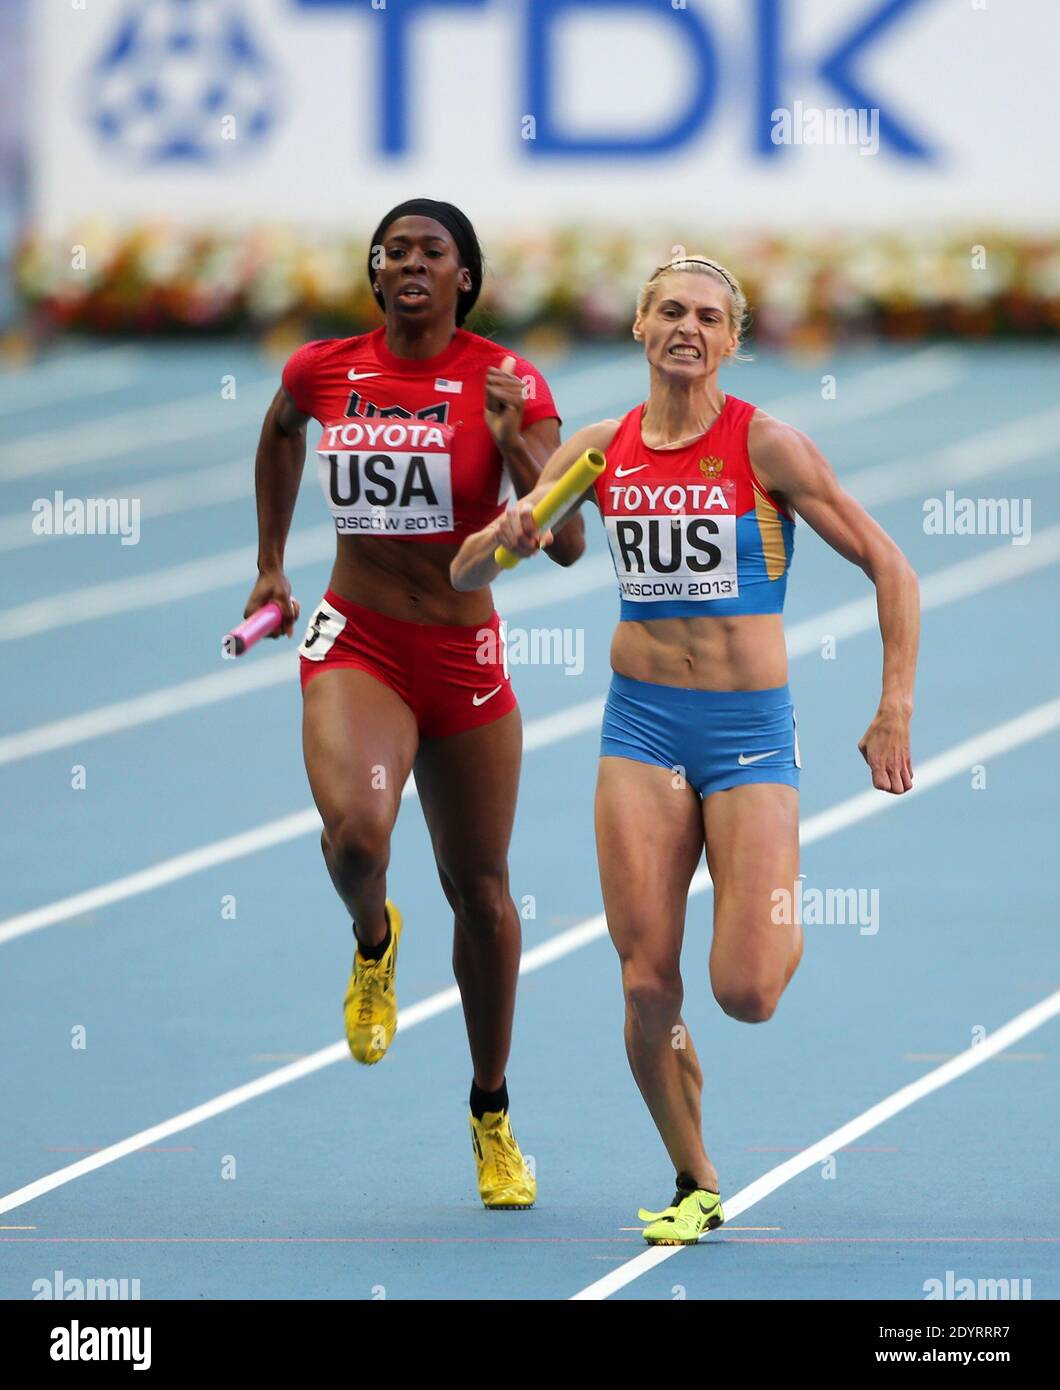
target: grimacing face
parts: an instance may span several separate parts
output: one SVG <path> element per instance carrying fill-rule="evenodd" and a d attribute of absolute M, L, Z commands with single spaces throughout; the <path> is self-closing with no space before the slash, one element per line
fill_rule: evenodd
<path fill-rule="evenodd" d="M 671 376 L 692 380 L 709 376 L 738 345 L 738 336 L 730 326 L 731 296 L 728 286 L 714 276 L 695 272 L 671 270 L 658 277 L 652 302 L 643 316 L 638 313 L 633 326 L 633 337 L 643 342 L 647 359 L 651 366 Z"/>
<path fill-rule="evenodd" d="M 411 215 L 396 219 L 387 229 L 381 241 L 386 262 L 374 272 L 374 281 L 378 285 L 388 312 L 409 320 L 431 318 L 447 310 L 454 312 L 460 290 L 471 289 L 470 271 L 461 266 L 456 244 L 446 228 L 431 218 Z"/>

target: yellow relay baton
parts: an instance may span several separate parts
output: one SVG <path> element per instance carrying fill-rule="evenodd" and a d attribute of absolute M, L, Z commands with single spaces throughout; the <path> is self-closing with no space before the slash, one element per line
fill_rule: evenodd
<path fill-rule="evenodd" d="M 532 517 L 539 530 L 544 530 L 563 519 L 582 495 L 590 488 L 606 467 L 606 457 L 601 451 L 589 448 L 583 453 L 532 508 Z M 503 570 L 513 569 L 522 559 L 504 546 L 498 546 L 494 553 L 494 561 Z"/>

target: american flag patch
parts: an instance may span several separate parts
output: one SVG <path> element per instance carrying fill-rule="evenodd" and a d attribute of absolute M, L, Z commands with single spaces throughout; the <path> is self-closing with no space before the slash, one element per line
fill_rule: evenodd
<path fill-rule="evenodd" d="M 435 390 L 453 394 L 458 394 L 462 392 L 463 382 L 459 381 L 453 381 L 442 378 L 438 378 L 435 382 Z"/>

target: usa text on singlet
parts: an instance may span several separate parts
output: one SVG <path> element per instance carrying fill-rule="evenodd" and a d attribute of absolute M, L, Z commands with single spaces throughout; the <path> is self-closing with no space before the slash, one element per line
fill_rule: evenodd
<path fill-rule="evenodd" d="M 429 535 L 454 531 L 451 457 L 453 427 L 432 421 L 379 419 L 375 420 L 347 420 L 325 426 L 317 451 L 319 479 L 337 528 L 342 534 L 367 533 L 398 536 Z"/>

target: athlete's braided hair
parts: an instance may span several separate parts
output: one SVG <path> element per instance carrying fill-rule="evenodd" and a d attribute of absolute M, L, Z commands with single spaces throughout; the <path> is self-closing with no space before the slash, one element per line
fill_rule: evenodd
<path fill-rule="evenodd" d="M 749 318 L 747 299 L 738 281 L 727 268 L 710 258 L 699 256 L 675 256 L 673 260 L 656 269 L 642 288 L 638 297 L 637 308 L 638 317 L 645 316 L 654 300 L 655 283 L 660 276 L 670 271 L 708 274 L 721 281 L 728 288 L 730 296 L 729 326 L 737 338 L 737 345 L 732 355 L 740 358 L 740 343 Z"/>

